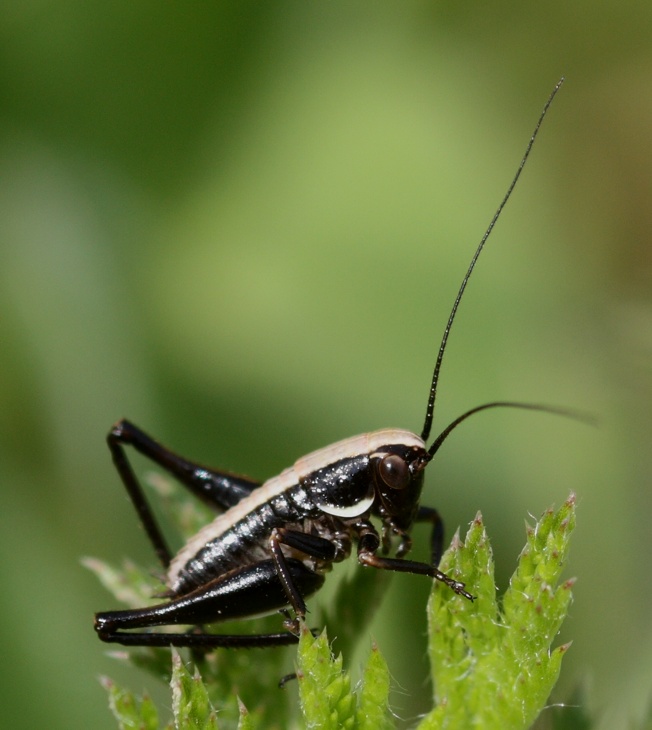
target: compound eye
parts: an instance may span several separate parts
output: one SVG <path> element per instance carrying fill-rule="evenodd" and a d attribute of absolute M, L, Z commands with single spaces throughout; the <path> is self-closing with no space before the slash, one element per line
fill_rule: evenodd
<path fill-rule="evenodd" d="M 408 486 L 411 476 L 407 462 L 395 453 L 384 457 L 381 461 L 379 467 L 379 472 L 382 479 L 389 488 L 400 490 L 404 489 Z"/>

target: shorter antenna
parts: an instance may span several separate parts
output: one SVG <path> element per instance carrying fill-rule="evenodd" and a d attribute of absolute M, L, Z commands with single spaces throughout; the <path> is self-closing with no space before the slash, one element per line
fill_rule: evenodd
<path fill-rule="evenodd" d="M 514 189 L 528 158 L 544 118 L 552 102 L 564 81 L 563 76 L 556 85 L 549 97 L 540 115 L 515 175 L 506 193 L 494 215 L 473 256 L 467 271 L 463 279 L 444 330 L 434 370 L 424 424 L 421 436 L 424 442 L 428 440 L 433 422 L 436 397 L 439 374 L 450 331 L 452 327 L 459 305 L 468 282 L 484 246 Z"/>
<path fill-rule="evenodd" d="M 474 414 L 492 408 L 514 408 L 542 412 L 560 416 L 568 418 L 591 425 L 596 425 L 596 420 L 592 415 L 569 409 L 559 407 L 537 404 L 508 401 L 498 401 L 487 403 L 473 408 L 459 416 L 444 429 L 435 440 L 428 450 L 428 460 L 432 459 L 448 436 L 458 425 Z"/>

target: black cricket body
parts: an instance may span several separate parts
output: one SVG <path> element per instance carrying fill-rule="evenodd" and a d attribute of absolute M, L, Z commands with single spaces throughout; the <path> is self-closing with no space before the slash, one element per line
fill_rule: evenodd
<path fill-rule="evenodd" d="M 186 460 L 163 447 L 126 420 L 118 422 L 108 435 L 108 443 L 117 469 L 166 573 L 167 590 L 162 602 L 146 608 L 97 613 L 94 626 L 101 640 L 125 645 L 210 647 L 258 647 L 296 643 L 300 619 L 306 615 L 305 599 L 320 588 L 331 565 L 349 557 L 355 546 L 358 560 L 363 566 L 428 576 L 442 582 L 464 598 L 474 600 L 463 584 L 437 569 L 443 547 L 443 524 L 436 510 L 420 505 L 425 468 L 453 429 L 472 414 L 493 407 L 508 407 L 556 411 L 542 406 L 510 402 L 491 402 L 472 409 L 459 416 L 427 447 L 433 420 L 439 373 L 452 323 L 473 268 L 521 173 L 546 112 L 564 79 L 556 86 L 542 112 L 516 174 L 473 257 L 451 310 L 436 360 L 423 429 L 420 436 L 405 430 L 385 429 L 346 439 L 296 460 L 295 464 L 262 484 L 243 476 L 206 468 Z M 218 516 L 192 537 L 173 557 L 124 451 L 128 444 L 172 474 L 183 486 L 218 512 Z M 205 633 L 201 626 L 231 619 L 242 619 L 279 610 L 285 617 L 283 631 L 275 634 L 231 635 Z M 404 559 L 411 546 L 409 533 L 415 521 L 432 523 L 430 563 Z M 152 626 L 195 626 L 189 632 L 161 633 L 148 631 Z"/>

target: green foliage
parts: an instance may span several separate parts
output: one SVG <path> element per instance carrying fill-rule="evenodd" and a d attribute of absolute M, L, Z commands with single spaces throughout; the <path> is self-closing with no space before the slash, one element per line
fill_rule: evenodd
<path fill-rule="evenodd" d="M 434 687 L 433 709 L 418 725 L 419 730 L 480 728 L 507 730 L 528 729 L 544 707 L 560 671 L 561 660 L 570 644 L 551 647 L 571 600 L 572 579 L 559 583 L 575 521 L 575 500 L 572 494 L 558 511 L 548 510 L 533 527 L 527 526 L 527 541 L 502 602 L 497 601 L 491 550 L 480 514 L 472 523 L 463 544 L 457 534 L 442 561 L 442 570 L 464 581 L 477 597 L 473 603 L 459 596 L 440 583 L 434 583 L 428 607 L 430 637 L 428 647 Z M 325 630 L 316 637 L 303 626 L 295 663 L 300 709 L 295 709 L 293 681 L 282 691 L 276 686 L 286 670 L 287 653 L 282 650 L 221 651 L 190 656 L 196 667 L 192 675 L 177 652 L 173 652 L 171 674 L 168 649 L 129 650 L 129 659 L 171 683 L 174 728 L 215 728 L 262 729 L 295 727 L 300 713 L 303 728 L 344 728 L 348 730 L 386 730 L 395 726 L 389 707 L 390 672 L 377 647 L 373 646 L 358 684 L 354 683 L 341 655 L 333 656 Z M 157 712 L 147 696 L 139 700 L 107 679 L 103 681 L 120 728 L 159 729 Z M 97 561 L 85 561 L 127 605 L 145 604 L 146 573 L 127 563 L 121 572 Z M 357 634 L 363 633 L 357 617 L 334 611 L 328 618 L 344 635 L 343 650 L 348 656 Z M 350 591 L 361 590 L 377 572 L 359 570 L 363 586 L 344 582 L 332 606 L 350 606 Z M 552 727 L 568 727 L 569 714 L 547 713 Z M 270 630 L 261 622 L 242 622 L 241 630 L 250 632 Z M 343 623 L 349 620 L 356 630 L 344 631 Z M 588 721 L 577 725 L 588 729 Z"/>
<path fill-rule="evenodd" d="M 394 727 L 393 723 L 390 718 L 388 703 L 390 684 L 389 670 L 385 661 L 375 644 L 374 644 L 364 670 L 362 685 L 360 690 L 356 715 L 357 727 L 361 730 L 383 730 Z"/>
<path fill-rule="evenodd" d="M 364 730 L 392 728 L 388 706 L 389 684 L 389 670 L 377 647 L 373 647 L 364 670 L 362 683 L 357 693 L 352 692 L 349 672 L 342 668 L 342 656 L 333 657 L 325 630 L 315 639 L 309 630 L 303 626 L 297 657 L 297 679 L 299 684 L 300 704 L 305 726 L 309 730 L 335 730 L 339 728 Z"/>
<path fill-rule="evenodd" d="M 150 698 L 146 694 L 141 698 L 137 698 L 130 692 L 120 687 L 106 677 L 102 677 L 100 681 L 107 691 L 109 696 L 109 706 L 117 721 L 120 730 L 159 730 L 158 714 Z"/>
<path fill-rule="evenodd" d="M 216 713 L 210 702 L 208 693 L 201 677 L 197 671 L 192 676 L 183 664 L 178 653 L 173 651 L 173 669 L 171 681 L 172 703 L 175 724 L 176 728 L 200 728 L 204 730 L 217 730 Z"/>
<path fill-rule="evenodd" d="M 172 650 L 172 670 L 170 682 L 172 701 L 173 721 L 165 726 L 165 730 L 218 730 L 217 714 L 211 702 L 208 689 L 198 671 L 191 675 L 178 653 Z M 109 680 L 103 677 L 102 682 L 109 694 L 110 709 L 118 721 L 120 730 L 159 730 L 158 714 L 149 697 L 137 698 L 130 692 L 119 687 Z M 243 704 L 239 703 L 239 721 L 236 730 L 253 730 L 251 718 Z"/>
<path fill-rule="evenodd" d="M 557 634 L 570 603 L 573 580 L 558 584 L 568 550 L 570 534 L 575 524 L 575 499 L 572 494 L 559 511 L 548 510 L 534 527 L 527 527 L 527 542 L 500 606 L 497 602 L 492 554 L 481 516 L 476 516 L 463 545 L 456 536 L 442 563 L 442 569 L 455 576 L 461 575 L 478 596 L 472 604 L 438 585 L 433 586 L 429 607 L 430 644 L 429 653 L 435 688 L 435 707 L 419 727 L 424 729 L 480 727 L 501 730 L 516 730 L 530 727 L 544 706 L 558 677 L 562 658 L 570 644 L 563 644 L 551 650 L 552 641 Z"/>

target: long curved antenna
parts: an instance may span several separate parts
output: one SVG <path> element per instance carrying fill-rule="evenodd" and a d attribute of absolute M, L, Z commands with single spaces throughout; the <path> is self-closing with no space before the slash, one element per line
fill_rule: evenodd
<path fill-rule="evenodd" d="M 541 113 L 516 173 L 506 193 L 494 215 L 474 254 L 456 297 L 443 334 L 434 370 L 424 424 L 421 436 L 424 442 L 428 440 L 433 422 L 435 404 L 439 374 L 450 331 L 457 312 L 458 307 L 468 282 L 484 246 L 514 189 L 527 160 L 545 116 L 553 100 L 565 80 L 563 76 L 554 88 Z"/>
<path fill-rule="evenodd" d="M 596 420 L 592 415 L 568 409 L 538 404 L 508 401 L 496 401 L 474 407 L 456 418 L 440 433 L 428 450 L 428 456 L 423 463 L 424 467 L 434 456 L 450 433 L 460 424 L 472 415 L 481 411 L 493 408 L 501 407 L 514 408 L 543 412 L 555 415 L 559 415 L 592 425 L 596 425 Z"/>

